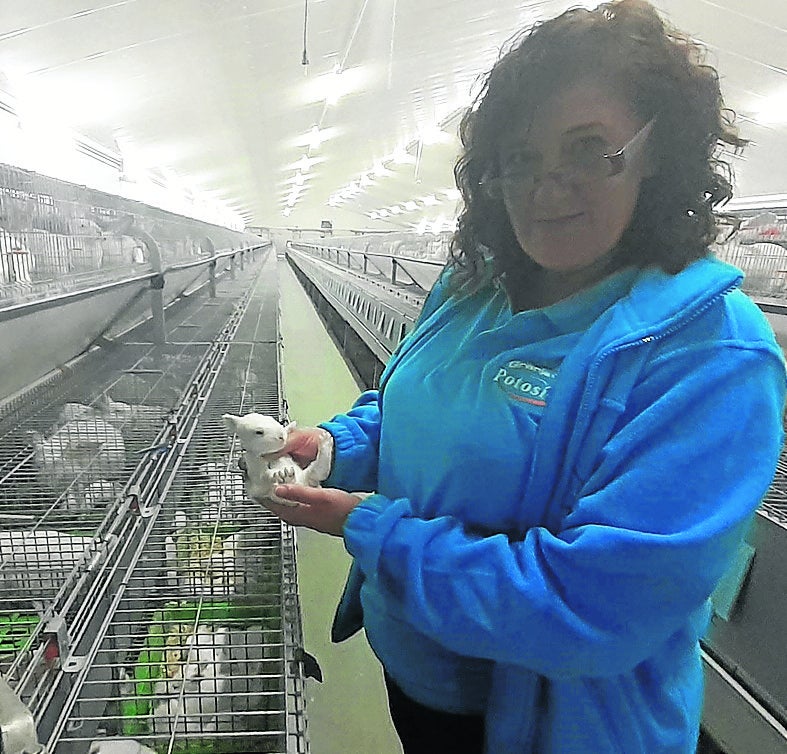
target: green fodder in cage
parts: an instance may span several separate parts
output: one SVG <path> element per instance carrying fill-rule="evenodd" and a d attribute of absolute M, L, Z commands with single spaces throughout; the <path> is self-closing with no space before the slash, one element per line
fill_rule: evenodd
<path fill-rule="evenodd" d="M 30 638 L 40 622 L 40 617 L 33 615 L 15 612 L 8 614 L 0 614 L 0 658 L 16 654 L 26 649 Z"/>
<path fill-rule="evenodd" d="M 158 681 L 173 679 L 173 672 L 186 663 L 189 652 L 188 640 L 196 625 L 242 630 L 254 625 L 263 632 L 278 632 L 283 628 L 279 605 L 245 604 L 227 601 L 223 602 L 203 602 L 200 608 L 195 602 L 170 603 L 153 614 L 144 645 L 134 663 L 132 676 L 123 686 L 126 690 L 126 697 L 120 700 L 123 734 L 131 736 L 155 733 L 152 723 L 154 708 L 163 699 L 155 693 Z M 219 751 L 239 751 L 228 747 L 237 746 L 239 742 L 211 740 L 209 731 L 204 739 L 187 738 L 177 741 L 176 749 L 194 754 L 215 754 Z"/>

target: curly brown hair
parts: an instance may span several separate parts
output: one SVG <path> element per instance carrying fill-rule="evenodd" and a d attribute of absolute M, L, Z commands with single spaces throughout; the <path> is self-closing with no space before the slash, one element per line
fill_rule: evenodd
<path fill-rule="evenodd" d="M 643 180 L 634 214 L 614 254 L 615 267 L 656 265 L 673 274 L 704 255 L 719 233 L 719 219 L 713 209 L 732 197 L 731 168 L 721 157 L 724 144 L 739 150 L 747 143 L 734 128 L 734 113 L 724 107 L 716 69 L 704 63 L 704 48 L 666 23 L 645 0 L 620 0 L 598 6 L 595 10 L 573 9 L 516 35 L 488 74 L 473 105 L 465 114 L 459 127 L 463 151 L 453 170 L 464 204 L 451 245 L 449 261 L 453 290 L 473 291 L 480 287 L 491 276 L 498 279 L 508 270 L 535 267 L 517 243 L 502 200 L 491 198 L 481 190 L 480 181 L 497 170 L 499 144 L 513 123 L 527 123 L 541 103 L 560 88 L 588 76 L 588 71 L 613 87 L 644 122 L 656 118 L 649 142 L 655 174 Z"/>

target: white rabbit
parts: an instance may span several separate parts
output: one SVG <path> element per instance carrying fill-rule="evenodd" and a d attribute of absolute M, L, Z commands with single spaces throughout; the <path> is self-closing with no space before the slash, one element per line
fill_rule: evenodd
<path fill-rule="evenodd" d="M 288 455 L 275 457 L 286 444 L 289 431 L 296 426 L 294 422 L 284 426 L 272 417 L 256 413 L 250 413 L 241 417 L 225 413 L 222 417 L 228 430 L 237 434 L 244 451 L 244 459 L 246 470 L 246 487 L 249 497 L 262 504 L 267 499 L 283 505 L 293 506 L 297 503 L 274 496 L 273 489 L 278 484 L 289 483 L 315 487 L 329 475 L 331 448 L 329 439 L 322 442 L 317 457 L 307 468 L 303 469 Z"/>
<path fill-rule="evenodd" d="M 215 521 L 220 515 L 225 519 L 231 518 L 233 504 L 241 503 L 245 498 L 245 493 L 242 472 L 228 469 L 226 463 L 209 462 L 199 467 L 199 471 L 207 477 L 206 501 L 207 505 L 200 514 L 200 519 L 204 521 Z"/>
<path fill-rule="evenodd" d="M 46 438 L 33 431 L 30 435 L 34 448 L 33 461 L 37 468 L 37 475 L 40 483 L 60 493 L 76 479 L 82 484 L 120 477 L 125 465 L 125 446 L 120 432 L 108 422 L 95 418 L 84 418 L 69 422 Z"/>
<path fill-rule="evenodd" d="M 91 743 L 89 754 L 157 754 L 154 750 L 141 744 L 137 741 L 132 739 L 114 738 L 107 738 L 95 740 Z"/>
<path fill-rule="evenodd" d="M 79 485 L 72 486 L 62 504 L 62 509 L 83 511 L 106 507 L 114 501 L 123 488 L 120 484 L 106 480 L 98 480 L 85 486 Z"/>
<path fill-rule="evenodd" d="M 58 531 L 40 529 L 35 531 L 0 531 L 0 595 L 10 596 L 13 591 L 40 596 L 44 592 L 56 592 L 76 566 L 87 563 L 94 549 L 92 537 L 68 535 Z"/>

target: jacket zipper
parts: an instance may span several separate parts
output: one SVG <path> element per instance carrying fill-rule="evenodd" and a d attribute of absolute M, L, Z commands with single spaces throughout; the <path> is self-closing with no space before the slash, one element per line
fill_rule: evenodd
<path fill-rule="evenodd" d="M 596 378 L 598 366 L 607 356 L 623 350 L 662 339 L 679 329 L 685 326 L 708 310 L 714 304 L 728 294 L 739 287 L 737 282 L 708 299 L 704 304 L 691 312 L 688 316 L 681 318 L 663 331 L 641 337 L 634 341 L 623 343 L 601 352 L 590 367 L 588 380 L 580 406 L 579 415 L 583 417 L 589 397 L 592 393 L 591 389 Z"/>

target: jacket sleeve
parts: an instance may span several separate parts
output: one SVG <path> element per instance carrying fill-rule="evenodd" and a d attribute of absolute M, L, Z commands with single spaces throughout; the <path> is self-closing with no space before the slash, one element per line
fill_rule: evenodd
<path fill-rule="evenodd" d="M 330 432 L 334 440 L 333 462 L 330 474 L 321 485 L 351 491 L 373 491 L 377 485 L 378 454 L 381 418 L 380 397 L 378 390 L 368 390 L 362 394 L 347 413 L 335 416 L 332 420 L 318 425 Z"/>
<path fill-rule="evenodd" d="M 483 536 L 468 533 L 456 519 L 445 517 L 428 520 L 415 518 L 409 499 L 388 500 L 378 495 L 369 497 L 349 515 L 344 542 L 368 580 L 373 580 L 391 609 L 416 629 L 456 653 L 518 664 L 547 677 L 607 676 L 626 672 L 647 658 L 704 604 L 728 566 L 753 513 L 772 480 L 783 436 L 781 420 L 785 391 L 784 365 L 773 352 L 716 345 L 714 349 L 680 354 L 654 365 L 633 391 L 614 432 L 571 501 L 571 509 L 556 534 L 537 526 L 516 542 L 502 534 Z"/>
<path fill-rule="evenodd" d="M 349 412 L 335 416 L 331 421 L 319 425 L 330 432 L 334 439 L 333 463 L 329 477 L 323 482 L 323 486 L 353 491 L 371 491 L 376 489 L 379 443 L 381 420 L 381 390 L 368 390 L 359 397 Z M 410 337 L 420 326 L 447 298 L 447 275 L 445 270 L 434 284 L 425 300 Z M 381 377 L 380 384 L 384 385 L 399 350 L 406 346 L 408 338 L 404 338 L 399 344 Z"/>

